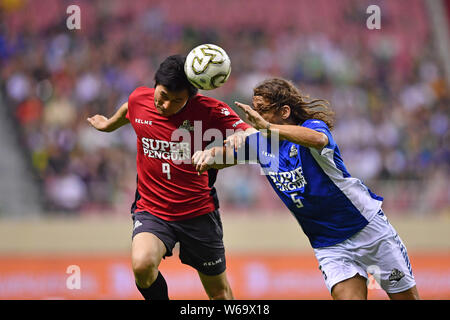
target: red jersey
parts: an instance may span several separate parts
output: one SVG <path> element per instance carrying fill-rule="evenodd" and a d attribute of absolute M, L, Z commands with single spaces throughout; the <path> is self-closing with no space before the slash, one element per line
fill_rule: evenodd
<path fill-rule="evenodd" d="M 224 139 L 236 129 L 246 130 L 250 126 L 241 120 L 235 112 L 225 103 L 215 99 L 198 94 L 188 100 L 187 104 L 177 114 L 167 117 L 163 116 L 157 111 L 154 101 L 154 89 L 145 87 L 139 87 L 129 96 L 127 117 L 132 125 L 137 136 L 137 183 L 136 198 L 132 208 L 132 212 L 146 211 L 163 219 L 171 221 L 191 218 L 208 213 L 218 208 L 217 196 L 213 185 L 218 170 L 209 170 L 199 176 L 191 160 L 194 151 L 202 150 L 215 139 Z"/>

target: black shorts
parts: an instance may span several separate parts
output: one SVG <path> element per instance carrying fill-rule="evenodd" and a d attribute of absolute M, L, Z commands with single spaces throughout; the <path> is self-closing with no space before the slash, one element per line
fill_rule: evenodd
<path fill-rule="evenodd" d="M 172 251 L 176 243 L 180 242 L 180 248 L 179 257 L 182 263 L 186 264 L 191 266 L 200 272 L 207 275 L 217 275 L 225 271 L 226 267 L 225 254 L 225 250 L 223 242 L 223 230 L 219 210 L 190 219 L 178 221 L 167 221 L 157 217 L 147 212 L 139 212 L 132 214 L 133 224 L 133 230 L 132 237 L 141 232 L 148 232 L 153 234 L 159 238 L 164 244 L 166 248 L 166 253 L 163 257 L 172 256 Z"/>

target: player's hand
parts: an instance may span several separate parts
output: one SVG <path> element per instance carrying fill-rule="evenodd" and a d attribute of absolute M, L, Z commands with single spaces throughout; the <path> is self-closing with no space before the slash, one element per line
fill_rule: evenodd
<path fill-rule="evenodd" d="M 92 117 L 88 117 L 87 120 L 94 128 L 100 131 L 107 131 L 108 125 L 108 118 L 102 115 L 98 115 L 98 114 Z"/>
<path fill-rule="evenodd" d="M 245 144 L 246 137 L 249 135 L 244 132 L 246 131 L 238 130 L 235 133 L 229 136 L 228 137 L 224 142 L 225 146 L 230 148 L 234 148 L 236 151 L 240 148 Z"/>
<path fill-rule="evenodd" d="M 211 166 L 214 162 L 214 158 L 213 149 L 207 149 L 209 150 L 199 151 L 195 152 L 193 156 L 192 157 L 192 163 L 195 167 L 196 171 L 200 174 L 201 174 L 205 171 L 211 168 Z"/>
<path fill-rule="evenodd" d="M 250 107 L 250 106 L 236 101 L 235 104 L 238 107 L 242 110 L 243 110 L 246 115 L 248 120 L 250 123 L 254 128 L 259 130 L 268 128 L 268 127 L 270 123 L 263 118 L 258 112 Z"/>

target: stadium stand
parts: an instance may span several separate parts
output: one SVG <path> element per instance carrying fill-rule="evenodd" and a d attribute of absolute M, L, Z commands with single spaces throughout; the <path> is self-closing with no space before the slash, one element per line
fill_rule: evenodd
<path fill-rule="evenodd" d="M 194 0 L 169 1 L 81 1 L 82 29 L 70 31 L 66 28 L 65 2 L 55 0 L 35 1 L 0 1 L 0 88 L 8 113 L 13 116 L 20 138 L 20 147 L 26 151 L 43 193 L 46 210 L 72 213 L 101 212 L 127 212 L 135 190 L 135 137 L 130 127 L 111 134 L 99 134 L 89 127 L 85 119 L 94 113 L 112 114 L 136 87 L 142 85 L 153 86 L 152 74 L 165 56 L 188 51 L 197 44 L 208 42 L 217 43 L 227 50 L 232 60 L 233 72 L 229 82 L 222 88 L 206 93 L 231 103 L 235 100 L 250 101 L 252 87 L 267 76 L 281 76 L 292 80 L 312 96 L 328 99 L 338 116 L 334 133 L 351 174 L 364 179 L 374 191 L 386 197 L 385 205 L 397 212 L 416 210 L 426 213 L 440 212 L 448 207 L 450 195 L 447 186 L 449 163 L 449 94 L 431 42 L 429 23 L 423 1 L 383 1 L 382 32 L 365 28 L 366 9 L 370 1 L 285 0 L 276 2 L 267 0 L 229 1 L 209 0 L 200 5 Z M 217 184 L 223 207 L 242 210 L 280 207 L 277 198 L 264 196 L 271 191 L 257 168 L 240 166 L 221 172 Z"/>

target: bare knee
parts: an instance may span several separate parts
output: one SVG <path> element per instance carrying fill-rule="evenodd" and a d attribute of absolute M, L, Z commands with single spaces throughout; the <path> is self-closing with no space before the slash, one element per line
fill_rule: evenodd
<path fill-rule="evenodd" d="M 157 260 L 152 255 L 148 253 L 134 253 L 132 257 L 132 268 L 135 275 L 143 275 L 148 273 L 153 270 L 158 269 L 159 264 Z"/>
<path fill-rule="evenodd" d="M 331 293 L 334 300 L 367 300 L 367 290 L 366 279 L 359 275 L 353 277 L 345 280 L 336 284 L 332 289 Z"/>
<path fill-rule="evenodd" d="M 158 267 L 165 252 L 165 248 L 161 241 L 152 234 L 148 233 L 142 233 L 135 236 L 132 245 L 132 267 L 136 282 L 140 288 L 147 288 L 154 282 L 158 274 Z"/>
<path fill-rule="evenodd" d="M 155 281 L 158 274 L 158 266 L 159 264 L 156 259 L 147 254 L 137 254 L 132 257 L 132 267 L 136 282 L 141 288 L 147 288 Z"/>

